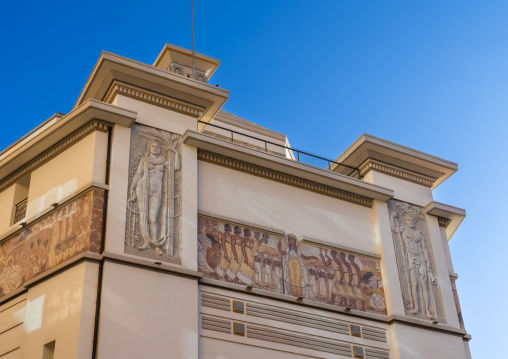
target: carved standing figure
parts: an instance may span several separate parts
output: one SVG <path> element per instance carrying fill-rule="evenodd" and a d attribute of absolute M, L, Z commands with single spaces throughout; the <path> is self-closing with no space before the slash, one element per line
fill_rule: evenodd
<path fill-rule="evenodd" d="M 281 254 L 283 261 L 284 288 L 285 294 L 309 299 L 313 299 L 313 290 L 303 260 L 318 259 L 313 256 L 306 256 L 298 250 L 298 240 L 296 236 L 292 234 L 288 234 L 286 237 L 288 248 L 283 251 L 281 241 L 278 245 L 278 249 Z"/>
<path fill-rule="evenodd" d="M 129 204 L 129 209 L 132 202 L 137 201 L 139 212 L 139 224 L 141 236 L 143 243 L 137 247 L 140 250 L 147 250 L 152 246 L 159 255 L 163 254 L 162 248 L 173 235 L 172 222 L 174 215 L 174 207 L 172 191 L 174 186 L 173 179 L 174 173 L 170 170 L 177 171 L 180 169 L 180 161 L 178 153 L 169 143 L 168 147 L 168 152 L 166 155 L 162 154 L 162 148 L 161 143 L 157 140 L 152 140 L 148 142 L 145 156 L 141 158 L 131 182 Z M 175 159 L 172 167 L 171 165 L 171 157 Z M 175 156 L 170 156 L 172 152 Z"/>
<path fill-rule="evenodd" d="M 437 282 L 431 270 L 431 262 L 423 234 L 419 231 L 415 229 L 415 225 L 421 214 L 419 211 L 406 204 L 400 204 L 398 207 L 399 211 L 392 211 L 390 218 L 392 231 L 399 236 L 404 251 L 410 285 L 409 291 L 410 311 L 413 315 L 421 313 L 432 319 L 436 316 L 431 300 L 431 283 L 435 285 Z M 402 215 L 403 224 L 399 223 Z"/>

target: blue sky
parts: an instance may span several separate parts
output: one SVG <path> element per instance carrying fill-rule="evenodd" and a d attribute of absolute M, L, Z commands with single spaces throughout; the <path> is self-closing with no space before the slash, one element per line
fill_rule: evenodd
<path fill-rule="evenodd" d="M 471 350 L 475 358 L 494 356 L 499 353 L 494 343 L 503 343 L 505 310 L 503 306 L 508 290 L 501 280 L 504 260 L 508 250 L 507 234 L 500 225 L 507 220 L 507 167 L 501 160 L 508 153 L 507 126 L 508 100 L 508 3 L 497 1 L 381 1 L 377 0 L 283 1 L 217 1 L 195 0 L 195 51 L 221 59 L 221 65 L 210 81 L 232 92 L 224 110 L 288 135 L 292 146 L 334 159 L 364 132 L 459 163 L 459 171 L 434 191 L 434 200 L 467 209 L 467 217 L 450 242 L 455 271 L 459 274 L 458 286 L 466 327 L 472 335 Z M 190 1 L 111 1 L 63 2 L 3 2 L 0 9 L 0 28 L 3 50 L 0 60 L 2 71 L 0 92 L 3 130 L 0 134 L 0 147 L 4 148 L 54 113 L 70 111 L 102 50 L 108 51 L 151 64 L 166 41 L 190 49 L 191 43 Z"/>

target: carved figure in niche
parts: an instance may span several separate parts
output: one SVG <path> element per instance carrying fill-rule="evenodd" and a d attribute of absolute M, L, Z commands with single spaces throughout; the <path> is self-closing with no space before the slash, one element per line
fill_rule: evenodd
<path fill-rule="evenodd" d="M 174 186 L 174 173 L 170 173 L 171 170 L 180 171 L 180 160 L 179 155 L 175 148 L 175 142 L 165 144 L 168 152 L 162 154 L 162 143 L 157 139 L 153 139 L 147 143 L 145 156 L 140 159 L 135 173 L 131 181 L 130 194 L 128 205 L 130 210 L 139 215 L 139 227 L 143 243 L 136 248 L 140 250 L 148 250 L 152 246 L 159 255 L 163 254 L 163 248 L 166 247 L 168 254 L 173 255 L 172 250 L 167 245 L 173 238 L 174 201 L 174 197 L 171 193 Z M 134 211 L 131 206 L 136 201 L 139 211 Z M 174 162 L 171 167 L 172 158 Z"/>
<path fill-rule="evenodd" d="M 303 260 L 318 259 L 313 256 L 307 256 L 301 253 L 298 249 L 298 240 L 296 236 L 292 234 L 288 234 L 286 237 L 288 248 L 283 251 L 281 241 L 279 241 L 278 248 L 283 259 L 284 277 L 284 287 L 285 293 L 293 296 L 302 297 L 309 299 L 313 299 L 312 286 L 309 281 L 307 273 Z"/>
<path fill-rule="evenodd" d="M 415 229 L 416 222 L 421 219 L 422 215 L 418 209 L 406 203 L 401 203 L 397 205 L 398 211 L 392 211 L 390 217 L 392 232 L 396 234 L 402 244 L 409 278 L 410 287 L 408 291 L 410 295 L 409 298 L 410 313 L 415 314 L 422 313 L 432 320 L 436 315 L 431 298 L 431 286 L 438 283 L 432 272 L 430 259 L 423 234 L 419 231 Z"/>

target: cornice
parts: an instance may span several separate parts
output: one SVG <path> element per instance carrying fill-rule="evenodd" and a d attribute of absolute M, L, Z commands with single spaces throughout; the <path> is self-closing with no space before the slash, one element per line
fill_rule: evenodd
<path fill-rule="evenodd" d="M 209 122 L 223 105 L 229 97 L 229 91 L 149 65 L 107 52 L 103 52 L 99 58 L 93 70 L 79 96 L 74 109 L 89 99 L 104 101 L 112 85 L 115 81 L 134 86 L 145 91 L 149 90 L 154 92 L 196 107 L 203 107 L 203 113 L 200 119 L 205 122 Z"/>
<path fill-rule="evenodd" d="M 424 211 L 427 215 L 431 215 L 437 217 L 438 222 L 439 226 L 444 228 L 449 241 L 457 229 L 466 216 L 466 211 L 463 209 L 448 205 L 440 202 L 433 201 L 424 206 Z"/>
<path fill-rule="evenodd" d="M 289 176 L 308 181 L 314 184 L 320 185 L 355 195 L 372 200 L 386 201 L 392 198 L 394 194 L 393 190 L 344 175 L 329 171 L 329 170 L 312 166 L 292 159 L 271 154 L 264 151 L 251 148 L 235 143 L 217 138 L 191 130 L 187 130 L 183 136 L 182 142 L 187 145 L 212 153 L 263 168 L 283 173 Z"/>
<path fill-rule="evenodd" d="M 111 104 L 116 96 L 121 95 L 174 111 L 193 117 L 200 119 L 203 115 L 204 109 L 203 107 L 195 106 L 176 99 L 134 86 L 123 83 L 122 82 L 114 81 L 108 91 L 104 98 L 104 102 Z"/>
<path fill-rule="evenodd" d="M 211 163 L 236 170 L 282 183 L 328 196 L 360 205 L 366 207 L 371 208 L 373 204 L 373 199 L 354 194 L 350 192 L 344 191 L 307 180 L 280 172 L 217 154 L 199 149 L 198 152 L 198 158 L 199 160 Z"/>
<path fill-rule="evenodd" d="M 19 168 L 9 175 L 1 180 L 0 181 L 0 192 L 4 190 L 25 175 L 32 172 L 59 154 L 91 133 L 97 131 L 104 132 L 108 132 L 108 127 L 112 127 L 112 124 L 98 120 L 94 120 L 85 125 L 44 152 Z"/>
<path fill-rule="evenodd" d="M 399 167 L 387 164 L 380 161 L 369 158 L 360 166 L 360 175 L 365 176 L 369 171 L 373 170 L 390 175 L 391 176 L 399 178 L 427 187 L 432 188 L 436 180 L 434 178 L 417 173 L 409 170 L 403 169 Z"/>

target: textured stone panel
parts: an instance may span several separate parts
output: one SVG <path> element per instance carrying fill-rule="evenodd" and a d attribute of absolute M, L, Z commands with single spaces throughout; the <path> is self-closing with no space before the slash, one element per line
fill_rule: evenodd
<path fill-rule="evenodd" d="M 295 235 L 291 234 L 284 236 L 243 225 L 199 215 L 198 222 L 198 269 L 208 278 L 244 285 L 249 285 L 255 288 L 302 298 L 323 303 L 330 304 L 383 315 L 387 313 L 379 259 L 336 248 L 299 241 Z"/>
<path fill-rule="evenodd" d="M 26 228 L 12 236 L 7 238 L 0 243 L 0 297 L 5 295 L 19 288 L 26 282 L 83 252 L 99 253 L 100 251 L 104 203 L 104 191 L 94 189 L 61 206 L 34 222 L 26 226 Z"/>
<path fill-rule="evenodd" d="M 143 257 L 177 264 L 181 264 L 181 153 L 180 135 L 142 125 L 133 125 L 131 133 L 128 197 L 126 219 L 125 253 L 131 254 Z"/>
<path fill-rule="evenodd" d="M 396 200 L 389 200 L 388 204 L 393 241 L 396 254 L 397 265 L 406 315 L 423 319 L 440 319 L 444 321 L 445 317 L 440 292 L 432 249 L 425 216 L 423 212 L 422 207 Z"/>

